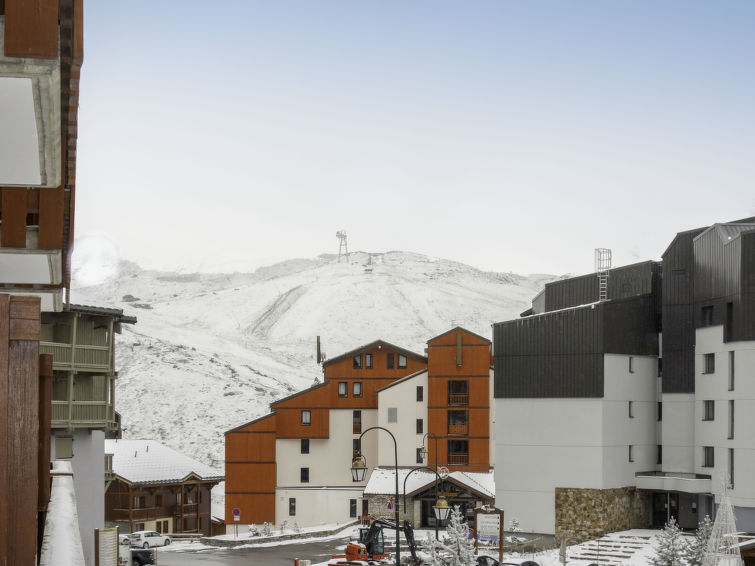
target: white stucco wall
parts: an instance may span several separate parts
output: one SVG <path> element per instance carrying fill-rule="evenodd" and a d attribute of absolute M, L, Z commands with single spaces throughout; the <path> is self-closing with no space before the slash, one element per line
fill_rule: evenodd
<path fill-rule="evenodd" d="M 387 429 L 395 436 L 397 443 L 399 466 L 417 466 L 416 449 L 422 447 L 423 435 L 428 431 L 427 412 L 428 384 L 427 372 L 423 372 L 411 378 L 403 380 L 384 389 L 378 393 L 378 425 Z M 393 467 L 395 462 L 393 440 L 383 431 L 374 431 L 367 434 L 378 438 L 378 460 L 381 467 Z M 388 408 L 397 408 L 397 423 L 388 422 Z M 423 401 L 416 401 L 416 389 L 419 385 L 423 387 Z M 423 419 L 423 433 L 416 433 L 416 419 Z"/>
<path fill-rule="evenodd" d="M 678 393 L 669 394 L 665 393 L 661 395 L 662 407 L 662 434 L 663 456 L 662 470 L 666 472 L 675 472 L 690 473 L 694 472 L 694 394 Z"/>

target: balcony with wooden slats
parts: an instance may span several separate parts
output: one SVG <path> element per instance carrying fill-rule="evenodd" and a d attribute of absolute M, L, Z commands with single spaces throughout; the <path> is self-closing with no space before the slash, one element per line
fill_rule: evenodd
<path fill-rule="evenodd" d="M 448 394 L 448 406 L 469 406 L 469 394 Z"/>
<path fill-rule="evenodd" d="M 469 461 L 469 454 L 463 454 L 458 453 L 454 454 L 448 454 L 448 465 L 468 465 Z"/>
<path fill-rule="evenodd" d="M 448 435 L 453 436 L 460 436 L 458 435 L 464 436 L 468 435 L 469 428 L 468 424 L 448 424 Z"/>

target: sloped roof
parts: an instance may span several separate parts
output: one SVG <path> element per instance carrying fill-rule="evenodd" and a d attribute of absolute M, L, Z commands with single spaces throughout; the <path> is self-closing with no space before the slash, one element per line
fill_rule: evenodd
<path fill-rule="evenodd" d="M 121 440 L 105 439 L 105 453 L 113 454 L 113 471 L 120 479 L 130 484 L 156 484 L 179 483 L 195 475 L 200 481 L 221 481 L 225 478 L 220 472 L 204 464 L 153 440 Z"/>
<path fill-rule="evenodd" d="M 405 355 L 408 357 L 422 361 L 426 363 L 427 359 L 426 357 L 379 339 L 349 351 L 333 358 L 326 360 L 321 364 L 325 367 L 336 362 L 352 357 L 357 354 L 379 347 L 392 350 Z"/>
<path fill-rule="evenodd" d="M 398 379 L 387 385 L 377 390 L 378 393 L 399 384 L 417 377 L 423 374 L 426 374 L 428 370 L 427 369 L 423 369 L 406 376 L 402 378 Z"/>
<path fill-rule="evenodd" d="M 71 304 L 70 307 L 70 311 L 93 315 L 112 316 L 116 322 L 119 322 L 131 324 L 135 324 L 137 320 L 135 316 L 124 315 L 122 309 L 110 308 L 87 305 Z"/>
<path fill-rule="evenodd" d="M 696 240 L 702 237 L 710 231 L 715 230 L 718 234 L 722 242 L 726 243 L 737 238 L 741 233 L 755 230 L 755 223 L 749 222 L 751 223 L 733 223 L 715 224 L 694 238 Z"/>
<path fill-rule="evenodd" d="M 478 338 L 488 343 L 492 343 L 489 339 L 478 334 L 470 331 L 460 326 L 457 326 L 432 338 L 427 341 L 429 343 L 439 338 L 447 335 L 453 332 L 457 331 L 461 331 Z"/>
<path fill-rule="evenodd" d="M 475 472 L 457 471 L 450 473 L 446 480 L 456 484 L 489 498 L 495 498 L 495 491 L 494 474 L 492 470 L 488 472 Z M 399 495 L 404 495 L 404 483 L 406 479 L 406 494 L 411 495 L 434 485 L 436 477 L 434 473 L 423 470 L 413 471 L 406 468 L 399 468 Z M 372 472 L 364 491 L 364 495 L 394 495 L 396 491 L 395 482 L 395 470 L 386 468 L 375 468 Z"/>

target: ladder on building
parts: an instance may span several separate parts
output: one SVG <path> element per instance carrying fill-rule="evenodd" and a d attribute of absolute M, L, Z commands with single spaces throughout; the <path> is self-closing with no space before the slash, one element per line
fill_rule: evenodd
<path fill-rule="evenodd" d="M 608 299 L 608 279 L 611 266 L 612 254 L 611 250 L 607 248 L 595 248 L 595 268 L 599 282 L 599 301 L 604 301 Z"/>

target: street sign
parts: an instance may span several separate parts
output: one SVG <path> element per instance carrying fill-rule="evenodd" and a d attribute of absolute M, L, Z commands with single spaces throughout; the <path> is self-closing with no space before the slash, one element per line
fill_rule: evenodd
<path fill-rule="evenodd" d="M 233 511 L 233 515 L 236 516 L 240 516 L 240 509 L 238 508 L 234 508 Z"/>

